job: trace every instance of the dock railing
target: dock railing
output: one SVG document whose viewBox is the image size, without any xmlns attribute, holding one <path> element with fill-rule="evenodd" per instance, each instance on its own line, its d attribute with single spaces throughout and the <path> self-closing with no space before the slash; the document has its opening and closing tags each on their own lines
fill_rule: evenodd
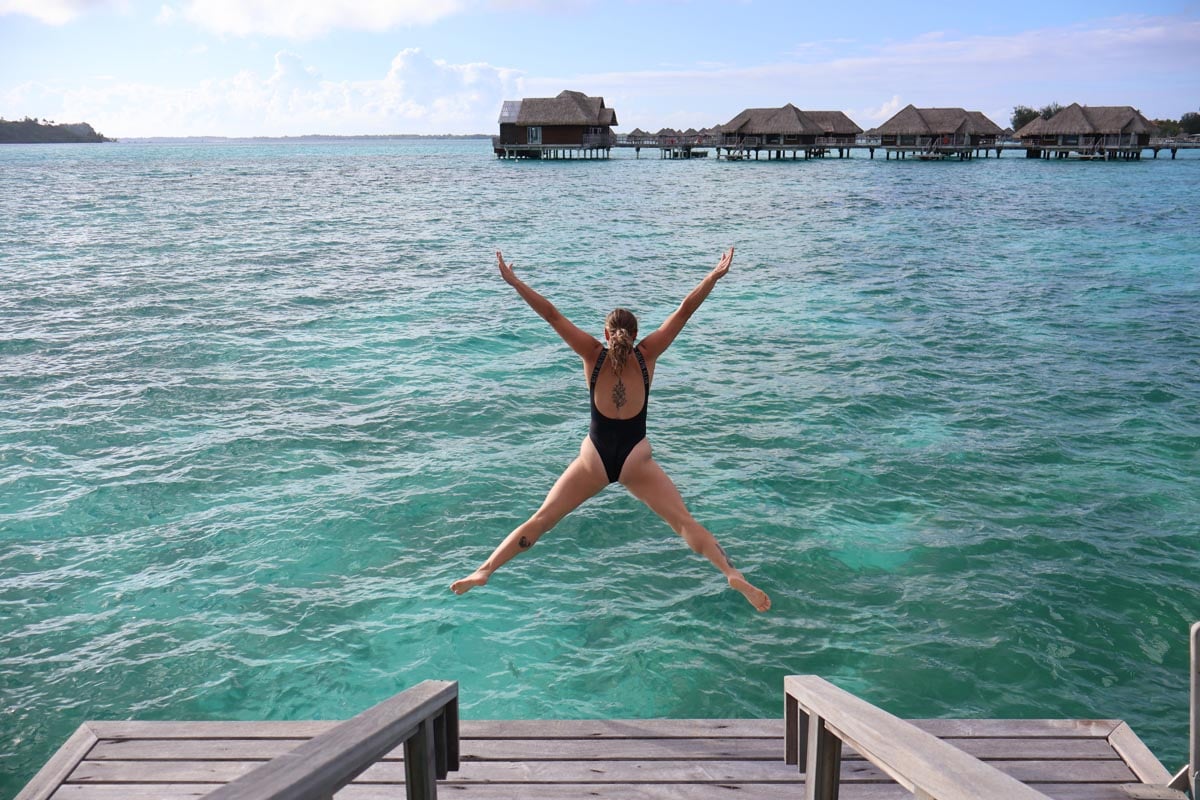
<svg viewBox="0 0 1200 800">
<path fill-rule="evenodd" d="M 458 687 L 456 682 L 426 681 L 402 692 L 204 796 L 206 800 L 330 800 L 337 791 L 402 743 L 404 747 L 406 792 L 408 800 L 433 800 L 437 797 L 436 780 L 459 768 Z"/>
<path fill-rule="evenodd" d="M 1171 780 L 1167 787 L 1188 793 L 1195 800 L 1200 792 L 1200 621 L 1192 625 L 1190 632 L 1190 683 L 1189 736 L 1188 761 Z"/>
<path fill-rule="evenodd" d="M 944 741 L 835 686 L 815 675 L 785 676 L 785 762 L 798 765 L 805 774 L 805 800 L 838 800 L 842 744 L 847 744 L 906 789 L 923 800 L 1049 800 L 1047 796 Z"/>
<path fill-rule="evenodd" d="M 1188 774 L 1189 788 L 1194 799 L 1200 791 L 1200 741 L 1200 622 L 1196 622 L 1191 629 L 1190 654 L 1191 658 L 1190 677 L 1190 732 Z"/>
</svg>

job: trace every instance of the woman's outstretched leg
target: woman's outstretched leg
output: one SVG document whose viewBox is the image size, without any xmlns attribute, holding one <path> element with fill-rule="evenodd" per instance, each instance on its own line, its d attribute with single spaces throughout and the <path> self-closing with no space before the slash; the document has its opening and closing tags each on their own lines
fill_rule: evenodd
<svg viewBox="0 0 1200 800">
<path fill-rule="evenodd" d="M 771 604 L 768 596 L 748 581 L 731 563 L 726 553 L 712 534 L 692 517 L 675 485 L 652 457 L 648 441 L 643 440 L 631 454 L 621 472 L 620 481 L 635 496 L 661 517 L 682 537 L 692 550 L 703 555 L 725 575 L 730 586 L 740 592 L 759 612 L 768 610 Z"/>
<path fill-rule="evenodd" d="M 530 548 L 544 534 L 553 528 L 564 516 L 601 490 L 609 482 L 594 450 L 589 455 L 581 447 L 581 454 L 566 469 L 553 486 L 539 509 L 524 523 L 512 531 L 497 547 L 486 561 L 472 574 L 451 584 L 451 590 L 460 595 L 475 587 L 486 584 L 492 573 L 516 555 Z"/>
</svg>

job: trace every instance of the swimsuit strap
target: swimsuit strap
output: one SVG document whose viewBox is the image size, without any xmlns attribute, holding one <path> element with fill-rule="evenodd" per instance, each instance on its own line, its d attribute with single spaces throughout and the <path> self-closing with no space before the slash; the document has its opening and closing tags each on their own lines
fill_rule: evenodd
<svg viewBox="0 0 1200 800">
<path fill-rule="evenodd" d="M 601 367 L 606 357 L 608 352 L 607 348 L 603 348 L 592 372 L 589 382 L 589 387 L 590 391 L 594 392 L 595 385 L 599 375 Z"/>
<path fill-rule="evenodd" d="M 650 382 L 645 361 L 638 347 L 634 347 L 633 350 L 639 364 L 641 371 L 647 396 L 648 397 Z"/>
<path fill-rule="evenodd" d="M 644 387 L 648 396 L 650 384 L 647 367 L 643 356 L 638 348 L 634 347 L 633 352 L 639 364 L 644 382 Z M 589 382 L 589 389 L 594 392 L 595 385 L 602 365 L 607 357 L 608 349 L 604 348 L 601 353 L 592 372 Z"/>
</svg>

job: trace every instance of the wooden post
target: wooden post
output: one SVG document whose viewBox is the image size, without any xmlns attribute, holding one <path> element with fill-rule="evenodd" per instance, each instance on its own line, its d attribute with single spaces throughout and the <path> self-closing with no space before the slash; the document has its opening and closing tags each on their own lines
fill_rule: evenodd
<svg viewBox="0 0 1200 800">
<path fill-rule="evenodd" d="M 805 800 L 839 800 L 840 769 L 842 741 L 828 730 L 823 719 L 814 714 L 809 714 L 808 727 L 807 767 L 805 782 L 806 789 Z"/>
<path fill-rule="evenodd" d="M 1193 798 L 1200 790 L 1198 775 L 1200 775 L 1200 622 L 1196 622 L 1191 629 L 1190 713 L 1189 780 Z"/>
<path fill-rule="evenodd" d="M 790 765 L 796 764 L 800 773 L 806 772 L 807 764 L 809 714 L 799 706 L 798 701 L 785 692 L 785 764 Z"/>
<path fill-rule="evenodd" d="M 417 733 L 404 743 L 405 773 L 408 800 L 437 800 L 435 752 L 435 735 L 431 719 L 427 719 L 419 723 Z"/>
</svg>

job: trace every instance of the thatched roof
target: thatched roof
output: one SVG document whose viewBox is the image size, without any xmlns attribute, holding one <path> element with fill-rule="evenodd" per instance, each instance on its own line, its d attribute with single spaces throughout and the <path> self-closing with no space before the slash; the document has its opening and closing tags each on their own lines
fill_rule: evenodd
<svg viewBox="0 0 1200 800">
<path fill-rule="evenodd" d="M 971 118 L 974 124 L 973 128 L 968 132 L 976 134 L 1002 136 L 1005 130 L 1001 128 L 989 118 L 981 112 L 977 111 L 969 111 L 968 114 Z"/>
<path fill-rule="evenodd" d="M 1136 134 L 1153 133 L 1156 127 L 1132 106 L 1084 106 L 1074 103 L 1059 111 L 1048 120 L 1041 117 L 1036 118 L 1016 132 L 1016 137 L 1092 134 Z"/>
<path fill-rule="evenodd" d="M 910 104 L 873 131 L 880 135 L 932 135 L 965 134 L 999 135 L 1003 130 L 979 111 L 970 111 L 960 108 L 917 108 Z"/>
<path fill-rule="evenodd" d="M 651 135 L 644 131 L 639 128 L 636 128 L 629 132 L 628 136 L 633 138 L 644 137 Z"/>
<path fill-rule="evenodd" d="M 924 117 L 917 108 L 910 104 L 898 112 L 887 121 L 873 130 L 874 133 L 881 135 L 887 134 L 906 135 L 932 135 L 932 132 Z"/>
<path fill-rule="evenodd" d="M 822 130 L 825 135 L 855 135 L 862 133 L 862 129 L 841 111 L 815 111 L 807 110 L 802 112 L 817 124 Z"/>
<path fill-rule="evenodd" d="M 523 126 L 577 125 L 582 126 L 613 126 L 618 124 L 614 109 L 606 108 L 602 97 L 589 97 L 579 92 L 567 90 L 562 92 L 556 98 L 527 98 L 520 101 L 519 110 L 516 116 L 516 124 Z"/>
<path fill-rule="evenodd" d="M 655 135 L 660 137 L 664 136 L 668 137 L 673 136 L 679 136 L 680 134 L 678 131 L 670 128 L 664 127 L 659 130 Z"/>
<path fill-rule="evenodd" d="M 720 128 L 726 134 L 757 135 L 786 134 L 811 135 L 819 135 L 823 133 L 821 126 L 796 107 L 790 103 L 780 108 L 749 108 L 744 110 Z"/>
</svg>

